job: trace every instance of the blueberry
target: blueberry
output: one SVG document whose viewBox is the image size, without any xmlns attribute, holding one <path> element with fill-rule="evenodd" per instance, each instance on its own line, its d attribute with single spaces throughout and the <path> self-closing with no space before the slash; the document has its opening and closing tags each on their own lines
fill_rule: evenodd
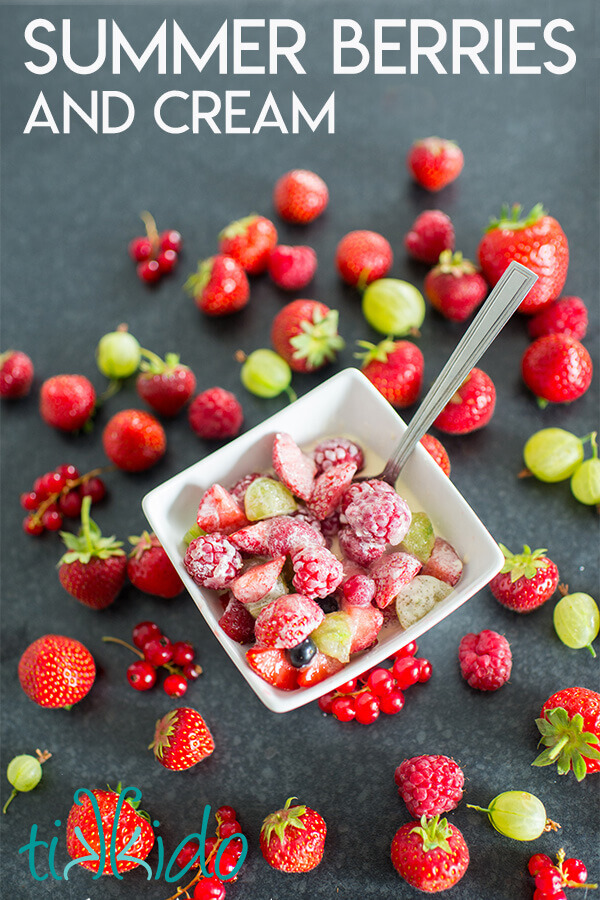
<svg viewBox="0 0 600 900">
<path fill-rule="evenodd" d="M 336 599 L 333 595 L 329 595 L 323 599 L 318 599 L 317 602 L 325 614 L 339 610 L 338 609 L 338 603 Z"/>
<path fill-rule="evenodd" d="M 298 645 L 288 650 L 288 659 L 293 666 L 299 668 L 308 665 L 318 650 L 312 638 L 308 637 Z"/>
</svg>

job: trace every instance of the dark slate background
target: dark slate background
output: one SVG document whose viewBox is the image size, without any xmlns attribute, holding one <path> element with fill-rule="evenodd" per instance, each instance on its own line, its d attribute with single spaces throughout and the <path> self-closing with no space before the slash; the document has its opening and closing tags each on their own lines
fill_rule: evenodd
<svg viewBox="0 0 600 900">
<path fill-rule="evenodd" d="M 279 223 L 281 241 L 314 245 L 321 265 L 309 294 L 338 309 L 347 347 L 327 373 L 293 378 L 299 395 L 339 368 L 354 364 L 354 340 L 377 338 L 362 319 L 357 293 L 340 284 L 332 264 L 336 243 L 349 229 L 372 228 L 387 235 L 396 252 L 392 274 L 421 285 L 426 269 L 407 260 L 401 238 L 421 210 L 439 206 L 453 217 L 459 249 L 472 258 L 484 226 L 503 202 L 544 203 L 569 235 L 571 261 L 565 292 L 585 298 L 592 322 L 585 343 L 598 360 L 598 72 L 593 3 L 521 3 L 421 2 L 332 3 L 226 3 L 89 5 L 13 4 L 0 8 L 2 43 L 2 349 L 14 346 L 32 355 L 37 372 L 31 397 L 2 407 L 2 771 L 14 755 L 46 747 L 54 753 L 35 792 L 17 798 L 3 820 L 3 893 L 12 898 L 167 898 L 175 889 L 135 871 L 121 881 L 72 870 L 68 884 L 47 879 L 35 885 L 19 849 L 35 822 L 44 841 L 58 836 L 57 865 L 65 866 L 64 825 L 75 789 L 122 782 L 140 787 L 169 853 L 183 836 L 199 828 L 205 804 L 233 803 L 251 843 L 248 862 L 227 895 L 238 899 L 416 897 L 388 862 L 391 837 L 408 816 L 393 784 L 394 769 L 403 758 L 422 753 L 446 753 L 461 762 L 467 777 L 466 802 L 483 805 L 504 789 L 528 789 L 539 796 L 563 830 L 526 845 L 502 837 L 464 802 L 451 816 L 471 846 L 471 868 L 452 895 L 467 900 L 528 900 L 534 891 L 525 864 L 533 851 L 580 855 L 598 879 L 598 806 L 593 777 L 583 783 L 529 766 L 536 753 L 535 718 L 548 695 L 570 685 L 598 688 L 597 660 L 559 644 L 552 627 L 552 602 L 528 617 L 513 615 L 484 590 L 420 642 L 420 653 L 433 661 L 431 683 L 411 689 L 403 713 L 365 728 L 323 717 L 315 704 L 279 717 L 262 706 L 214 640 L 188 597 L 160 602 L 127 587 L 112 608 L 97 615 L 65 595 L 53 569 L 61 553 L 57 536 L 34 540 L 22 534 L 19 496 L 38 474 L 67 461 L 85 471 L 104 462 L 100 436 L 108 415 L 139 403 L 132 384 L 111 400 L 90 435 L 69 437 L 45 427 L 37 413 L 37 391 L 44 377 L 63 372 L 82 372 L 103 389 L 93 352 L 100 336 L 125 320 L 142 344 L 161 354 L 175 350 L 195 370 L 201 390 L 216 383 L 239 393 L 249 428 L 280 408 L 284 400 L 263 401 L 243 391 L 233 353 L 268 345 L 269 322 L 287 299 L 263 277 L 253 280 L 251 303 L 235 317 L 209 321 L 180 289 L 198 259 L 215 252 L 217 233 L 227 222 L 256 210 L 270 216 L 273 180 L 292 167 L 314 168 L 329 184 L 332 203 L 323 218 L 304 230 Z M 517 480 L 524 440 L 541 426 L 558 425 L 583 435 L 597 427 L 597 375 L 588 394 L 570 406 L 539 410 L 520 380 L 519 362 L 528 340 L 522 317 L 510 322 L 481 363 L 498 385 L 497 413 L 485 431 L 461 438 L 446 437 L 455 482 L 495 537 L 516 550 L 523 542 L 548 548 L 570 588 L 598 595 L 597 515 L 574 501 L 567 486 Z M 331 21 L 335 15 L 359 19 L 368 34 L 373 17 L 479 17 L 490 27 L 494 17 L 569 17 L 576 29 L 567 39 L 577 52 L 577 67 L 567 76 L 519 76 L 435 75 L 426 64 L 415 76 L 331 76 Z M 202 49 L 225 17 L 296 17 L 307 29 L 306 76 L 294 76 L 284 64 L 278 76 L 219 76 L 213 71 L 160 77 L 125 64 L 121 75 L 76 76 L 61 67 L 44 78 L 27 73 L 24 27 L 34 17 L 72 17 L 74 58 L 83 63 L 94 58 L 96 18 L 114 16 L 136 50 L 144 46 L 166 15 L 174 16 L 192 41 Z M 154 618 L 172 638 L 194 641 L 205 673 L 183 701 L 201 710 L 218 745 L 212 757 L 186 774 L 169 774 L 147 752 L 156 719 L 175 705 L 160 690 L 138 695 L 125 682 L 128 651 L 101 641 L 103 634 L 127 638 L 137 620 Z M 287 118 L 292 89 L 312 111 L 336 90 L 336 131 L 282 135 L 269 128 L 258 135 L 163 134 L 152 121 L 152 102 L 167 89 L 229 89 L 251 89 L 250 110 L 258 110 L 270 88 Z M 17 659 L 31 641 L 49 631 L 83 639 L 98 663 L 98 678 L 90 695 L 69 713 L 39 709 L 19 690 Z M 269 869 L 257 849 L 261 819 L 292 795 L 317 808 L 330 825 L 325 858 L 319 869 L 305 876 L 287 876 Z M 151 488 L 215 448 L 192 435 L 184 415 L 167 424 L 168 450 L 163 461 L 144 475 L 108 474 L 109 497 L 94 513 L 104 532 L 125 538 L 145 527 L 139 500 Z M 138 115 L 129 132 L 98 136 L 75 120 L 71 134 L 55 136 L 42 128 L 23 136 L 23 126 L 41 88 L 55 109 L 65 89 L 82 105 L 92 89 L 118 89 L 133 97 Z M 487 627 L 507 634 L 515 657 L 511 682 L 495 695 L 474 692 L 460 678 L 456 650 L 463 633 Z M 177 227 L 185 237 L 185 253 L 176 274 L 151 291 L 137 280 L 125 246 L 140 229 L 138 212 L 151 209 L 160 228 Z M 466 166 L 458 182 L 434 196 L 411 184 L 403 163 L 411 141 L 431 133 L 457 139 L 465 153 Z M 420 340 L 430 384 L 464 329 L 428 312 Z"/>
</svg>

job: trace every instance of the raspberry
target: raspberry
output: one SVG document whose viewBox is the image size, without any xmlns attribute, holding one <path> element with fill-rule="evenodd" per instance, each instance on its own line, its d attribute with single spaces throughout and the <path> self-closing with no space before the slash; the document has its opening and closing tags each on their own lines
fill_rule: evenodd
<svg viewBox="0 0 600 900">
<path fill-rule="evenodd" d="M 581 298 L 574 296 L 565 296 L 554 301 L 532 317 L 527 325 L 530 337 L 534 339 L 547 334 L 556 333 L 566 334 L 578 340 L 582 340 L 587 331 L 588 321 L 587 307 Z"/>
<path fill-rule="evenodd" d="M 340 527 L 340 517 L 339 512 L 336 511 L 322 520 L 320 520 L 320 528 L 328 545 L 333 541 L 334 537 L 338 534 Z"/>
<path fill-rule="evenodd" d="M 324 598 L 333 592 L 340 583 L 343 577 L 343 565 L 330 551 L 323 547 L 307 547 L 293 555 L 292 562 L 294 571 L 293 584 L 298 592 L 311 599 Z"/>
<path fill-rule="evenodd" d="M 227 537 L 217 534 L 198 537 L 190 542 L 184 558 L 184 565 L 188 573 L 199 586 L 218 590 L 227 586 L 240 572 L 242 568 L 242 557 Z"/>
<path fill-rule="evenodd" d="M 323 472 L 335 465 L 345 462 L 356 462 L 357 472 L 361 471 L 364 465 L 364 455 L 362 450 L 357 444 L 352 441 L 342 437 L 326 439 L 318 444 L 313 451 L 312 455 L 317 466 L 318 473 Z"/>
<path fill-rule="evenodd" d="M 341 585 L 341 589 L 345 602 L 352 606 L 369 606 L 374 598 L 376 589 L 375 582 L 369 576 L 358 574 L 349 578 Z"/>
<path fill-rule="evenodd" d="M 219 387 L 213 387 L 196 396 L 189 407 L 188 418 L 193 431 L 201 438 L 210 439 L 224 439 L 233 437 L 238 434 L 243 422 L 243 411 L 241 405 L 233 393 Z"/>
<path fill-rule="evenodd" d="M 367 539 L 358 537 L 351 527 L 345 526 L 340 529 L 338 535 L 339 544 L 343 554 L 349 559 L 361 566 L 367 566 L 372 562 L 381 557 L 385 550 L 386 545 L 384 541 L 373 539 Z"/>
<path fill-rule="evenodd" d="M 240 505 L 243 509 L 244 505 L 244 500 L 246 491 L 250 485 L 258 478 L 264 477 L 263 473 L 254 472 L 246 475 L 234 484 L 229 491 L 229 492 Z"/>
<path fill-rule="evenodd" d="M 352 486 L 345 492 L 342 503 L 343 512 L 347 522 L 359 538 L 380 540 L 394 545 L 399 543 L 407 533 L 411 520 L 411 514 L 408 505 L 391 487 L 384 482 L 373 480 Z"/>
<path fill-rule="evenodd" d="M 321 522 L 313 512 L 304 505 L 299 505 L 297 510 L 291 514 L 292 518 L 303 521 L 315 530 L 320 535 L 324 535 L 321 526 Z"/>
<path fill-rule="evenodd" d="M 458 653 L 461 673 L 471 687 L 481 690 L 490 691 L 496 690 L 506 683 L 510 676 L 512 665 L 512 656 L 509 644 L 505 637 L 493 631 L 485 630 L 478 634 L 468 633 L 461 640 Z"/>
<path fill-rule="evenodd" d="M 315 251 L 310 246 L 297 246 L 279 245 L 271 251 L 268 268 L 270 277 L 277 286 L 285 290 L 299 290 L 307 286 L 313 278 L 317 268 L 317 257 Z"/>
<path fill-rule="evenodd" d="M 405 246 L 411 256 L 418 260 L 432 265 L 436 264 L 442 251 L 447 250 L 454 250 L 455 242 L 454 228 L 451 220 L 446 214 L 439 210 L 427 210 L 418 216 L 405 238 Z"/>
<path fill-rule="evenodd" d="M 463 797 L 464 773 L 454 760 L 442 755 L 423 755 L 403 760 L 397 768 L 394 777 L 400 795 L 406 804 L 409 812 L 416 819 L 424 815 L 430 817 L 444 813 L 455 808 Z"/>
</svg>

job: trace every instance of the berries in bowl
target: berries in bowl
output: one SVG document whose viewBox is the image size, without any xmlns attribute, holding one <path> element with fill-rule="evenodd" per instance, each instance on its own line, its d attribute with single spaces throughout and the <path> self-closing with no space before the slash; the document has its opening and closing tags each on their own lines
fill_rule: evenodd
<svg viewBox="0 0 600 900">
<path fill-rule="evenodd" d="M 423 447 L 418 446 L 406 466 L 395 491 L 375 478 L 407 426 L 372 384 L 356 369 L 345 369 L 270 418 L 151 491 L 142 501 L 145 514 L 211 630 L 263 703 L 275 712 L 284 712 L 308 703 L 382 661 L 441 621 L 487 583 L 504 562 L 498 546 L 455 487 Z M 316 658 L 321 665 L 321 680 L 306 678 Z M 344 584 L 357 574 L 366 575 L 358 591 Z M 376 504 L 364 499 L 369 493 L 377 493 Z M 332 447 L 330 440 L 341 436 L 345 442 Z M 358 471 L 367 481 L 353 481 Z M 374 509 L 387 511 L 380 520 Z"/>
</svg>

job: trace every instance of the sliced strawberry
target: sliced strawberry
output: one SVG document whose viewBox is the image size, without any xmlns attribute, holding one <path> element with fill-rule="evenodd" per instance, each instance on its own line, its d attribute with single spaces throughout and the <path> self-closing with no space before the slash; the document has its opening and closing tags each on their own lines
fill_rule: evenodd
<svg viewBox="0 0 600 900">
<path fill-rule="evenodd" d="M 319 683 L 331 675 L 335 674 L 343 668 L 344 664 L 336 659 L 318 651 L 308 665 L 298 670 L 297 671 L 297 677 L 298 685 L 305 687 Z"/>
<path fill-rule="evenodd" d="M 370 606 L 359 607 L 351 605 L 342 600 L 340 608 L 349 615 L 352 621 L 353 634 L 350 649 L 351 654 L 364 650 L 372 646 L 375 642 L 383 624 L 384 616 L 380 609 Z"/>
<path fill-rule="evenodd" d="M 257 639 L 261 644 L 282 649 L 290 649 L 296 646 L 308 637 L 321 623 L 325 617 L 322 608 L 314 601 L 298 593 L 281 595 L 261 611 L 255 623 L 255 634 Z"/>
<path fill-rule="evenodd" d="M 316 479 L 312 495 L 308 504 L 309 508 L 322 521 L 335 511 L 339 504 L 342 496 L 350 484 L 357 470 L 357 462 L 344 462 L 329 468 Z"/>
<path fill-rule="evenodd" d="M 369 566 L 369 574 L 376 583 L 376 591 L 374 602 L 379 608 L 384 608 L 396 597 L 400 590 L 408 584 L 417 574 L 421 570 L 422 564 L 414 555 L 404 552 L 385 554 Z"/>
<path fill-rule="evenodd" d="M 234 546 L 240 551 L 251 555 L 266 556 L 270 556 L 268 541 L 271 528 L 271 520 L 263 520 L 245 527 L 229 535 L 229 539 Z"/>
<path fill-rule="evenodd" d="M 202 495 L 197 514 L 197 525 L 207 533 L 219 532 L 227 534 L 238 530 L 249 524 L 242 509 L 233 496 L 219 484 L 215 484 Z"/>
<path fill-rule="evenodd" d="M 463 567 L 463 563 L 454 549 L 448 542 L 441 538 L 437 537 L 435 541 L 433 549 L 430 556 L 420 574 L 432 576 L 453 586 L 458 582 L 461 576 Z"/>
<path fill-rule="evenodd" d="M 325 546 L 325 537 L 305 520 L 299 517 L 281 516 L 269 520 L 271 524 L 267 543 L 268 551 L 267 555 L 274 557 L 282 555 L 291 555 L 308 546 Z"/>
<path fill-rule="evenodd" d="M 297 677 L 298 669 L 291 665 L 284 650 L 255 645 L 246 651 L 246 658 L 249 665 L 258 675 L 271 685 L 286 691 L 294 690 L 298 685 Z"/>
<path fill-rule="evenodd" d="M 219 625 L 228 636 L 238 643 L 243 644 L 251 642 L 254 638 L 254 619 L 243 604 L 233 596 L 229 595 L 230 599 L 224 612 L 219 621 Z"/>
<path fill-rule="evenodd" d="M 312 495 L 317 467 L 315 461 L 310 457 L 303 453 L 290 435 L 285 433 L 277 433 L 274 438 L 272 455 L 274 469 L 285 486 L 296 496 L 308 502 Z"/>
<path fill-rule="evenodd" d="M 275 560 L 249 568 L 234 580 L 230 585 L 230 589 L 236 599 L 243 603 L 253 603 L 259 601 L 272 590 L 285 562 L 285 556 L 280 556 Z"/>
</svg>

